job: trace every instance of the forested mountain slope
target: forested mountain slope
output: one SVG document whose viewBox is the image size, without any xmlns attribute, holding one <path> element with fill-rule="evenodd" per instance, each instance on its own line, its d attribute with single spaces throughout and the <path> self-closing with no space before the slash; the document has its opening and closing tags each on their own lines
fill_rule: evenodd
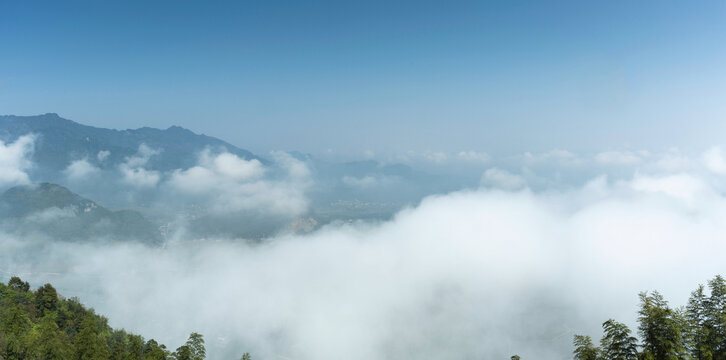
<svg viewBox="0 0 726 360">
<path fill-rule="evenodd" d="M 108 324 L 108 319 L 87 308 L 76 298 L 66 299 L 59 295 L 53 285 L 47 284 L 32 292 L 29 284 L 16 277 L 12 277 L 7 284 L 0 283 L 0 359 L 7 360 L 72 360 L 103 360 L 107 359 L 120 360 L 203 360 L 206 356 L 205 344 L 202 334 L 192 333 L 187 342 L 173 351 L 153 339 L 146 339 L 140 335 L 128 333 L 122 329 L 113 329 Z M 249 354 L 244 354 L 243 359 L 250 359 Z"/>
</svg>

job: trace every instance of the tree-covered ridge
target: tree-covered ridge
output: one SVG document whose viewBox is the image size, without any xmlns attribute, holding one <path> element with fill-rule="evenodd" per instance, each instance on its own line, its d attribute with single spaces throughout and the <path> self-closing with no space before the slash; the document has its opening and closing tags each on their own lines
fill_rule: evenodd
<svg viewBox="0 0 726 360">
<path fill-rule="evenodd" d="M 644 292 L 639 294 L 640 302 L 640 309 L 638 313 L 638 340 L 627 326 L 612 319 L 603 323 L 604 334 L 600 341 L 600 346 L 596 346 L 589 336 L 574 335 L 574 359 L 579 360 L 726 360 L 726 281 L 720 275 L 708 282 L 707 288 L 702 285 L 693 291 L 686 307 L 671 308 L 661 294 L 656 291 L 650 293 Z"/>
<path fill-rule="evenodd" d="M 110 327 L 106 318 L 83 306 L 77 298 L 64 299 L 49 283 L 32 292 L 29 284 L 14 276 L 7 284 L 0 283 L 0 360 L 20 360 L 24 359 L 51 360 L 98 360 L 102 359 L 123 360 L 204 360 L 206 356 L 203 335 L 192 332 L 187 342 L 172 352 L 164 345 L 159 343 L 153 339 L 145 340 L 142 336 L 128 333 L 123 330 L 115 330 Z M 249 354 L 245 354 L 242 358 L 249 360 Z"/>
</svg>

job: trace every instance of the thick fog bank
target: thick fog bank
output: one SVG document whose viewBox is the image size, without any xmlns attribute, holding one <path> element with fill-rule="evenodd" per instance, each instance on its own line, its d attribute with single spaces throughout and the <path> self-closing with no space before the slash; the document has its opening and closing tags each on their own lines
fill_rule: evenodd
<svg viewBox="0 0 726 360">
<path fill-rule="evenodd" d="M 280 236 L 252 246 L 228 240 L 195 241 L 177 238 L 161 250 L 134 245 L 51 244 L 29 238 L 0 237 L 0 269 L 4 278 L 16 273 L 36 284 L 52 281 L 65 296 L 76 296 L 110 318 L 112 326 L 132 330 L 177 347 L 192 330 L 205 334 L 211 359 L 234 358 L 249 350 L 257 359 L 438 359 L 505 358 L 515 353 L 530 359 L 560 359 L 570 357 L 572 333 L 585 333 L 598 337 L 602 321 L 612 317 L 634 326 L 638 291 L 658 289 L 675 305 L 684 304 L 690 290 L 716 274 L 725 273 L 722 258 L 726 245 L 726 206 L 720 173 L 706 169 L 634 176 L 629 181 L 609 181 L 604 176 L 567 191 L 546 191 L 482 189 L 429 197 L 417 207 L 404 210 L 391 221 L 378 224 L 329 225 L 307 235 Z"/>
</svg>

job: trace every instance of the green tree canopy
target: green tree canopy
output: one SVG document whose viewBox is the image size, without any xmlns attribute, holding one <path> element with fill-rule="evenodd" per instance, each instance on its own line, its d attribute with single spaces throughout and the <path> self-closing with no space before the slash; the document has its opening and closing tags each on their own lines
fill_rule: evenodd
<svg viewBox="0 0 726 360">
<path fill-rule="evenodd" d="M 611 319 L 603 323 L 604 336 L 601 340 L 601 346 L 603 355 L 606 359 L 619 360 L 637 360 L 638 356 L 637 347 L 637 339 L 633 336 L 631 336 L 631 330 L 625 325 Z"/>
<path fill-rule="evenodd" d="M 593 342 L 589 336 L 574 335 L 573 342 L 575 349 L 573 352 L 575 360 L 598 360 L 600 353 L 600 349 L 594 346 Z"/>
</svg>

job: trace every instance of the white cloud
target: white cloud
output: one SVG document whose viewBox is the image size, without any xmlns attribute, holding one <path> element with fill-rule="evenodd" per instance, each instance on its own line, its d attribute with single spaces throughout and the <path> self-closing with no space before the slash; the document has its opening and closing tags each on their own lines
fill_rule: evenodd
<svg viewBox="0 0 726 360">
<path fill-rule="evenodd" d="M 136 187 L 143 188 L 153 187 L 157 185 L 161 178 L 160 174 L 158 171 L 143 169 L 145 168 L 130 168 L 122 164 L 120 167 L 123 177 L 123 181 L 128 184 L 132 185 Z"/>
<path fill-rule="evenodd" d="M 144 144 L 141 144 L 136 155 L 129 157 L 127 157 L 125 162 L 119 165 L 119 170 L 122 175 L 122 181 L 127 184 L 140 188 L 146 188 L 155 187 L 161 179 L 161 174 L 157 171 L 145 169 L 145 167 L 152 156 L 159 154 L 161 150 L 153 149 Z"/>
<path fill-rule="evenodd" d="M 449 158 L 449 157 L 445 152 L 435 151 L 426 151 L 422 153 L 421 154 L 422 158 L 426 160 L 427 161 L 432 162 L 436 164 L 441 164 L 446 162 Z"/>
<path fill-rule="evenodd" d="M 228 153 L 223 153 L 216 156 L 217 157 L 210 158 L 208 153 L 204 155 L 207 159 L 202 161 L 202 165 L 212 169 L 220 175 L 234 181 L 246 181 L 255 179 L 261 177 L 264 173 L 264 169 L 259 160 L 255 159 L 249 161 L 240 158 L 235 155 Z M 209 163 L 204 164 L 205 161 Z"/>
<path fill-rule="evenodd" d="M 596 161 L 603 164 L 622 165 L 636 165 L 642 162 L 644 158 L 648 156 L 648 152 L 642 151 L 638 152 L 624 151 L 607 151 L 599 153 L 595 156 Z"/>
<path fill-rule="evenodd" d="M 61 208 L 56 207 L 52 207 L 28 215 L 25 219 L 27 221 L 43 224 L 44 223 L 50 223 L 62 219 L 73 218 L 77 215 L 73 208 L 69 207 Z"/>
<path fill-rule="evenodd" d="M 518 190 L 526 186 L 526 182 L 523 177 L 498 168 L 490 168 L 484 172 L 480 182 L 482 186 L 497 188 L 505 190 Z"/>
<path fill-rule="evenodd" d="M 209 203 L 212 210 L 223 213 L 245 210 L 292 216 L 300 214 L 306 210 L 308 203 L 304 193 L 308 185 L 310 173 L 305 164 L 284 153 L 274 153 L 275 157 L 281 167 L 287 171 L 286 179 L 275 179 L 264 176 L 267 171 L 258 159 L 246 160 L 229 153 L 213 154 L 208 150 L 201 152 L 198 165 L 186 170 L 177 170 L 172 173 L 167 183 L 172 190 L 185 194 L 197 196 L 201 200 Z"/>
<path fill-rule="evenodd" d="M 103 162 L 110 156 L 111 152 L 107 150 L 102 150 L 98 152 L 97 157 L 97 158 L 99 162 Z"/>
<path fill-rule="evenodd" d="M 31 183 L 27 172 L 33 165 L 31 159 L 34 150 L 35 136 L 31 135 L 20 136 L 14 143 L 7 143 L 0 141 L 0 187 L 6 187 Z"/>
<path fill-rule="evenodd" d="M 289 178 L 305 181 L 311 176 L 311 172 L 307 165 L 304 162 L 297 159 L 290 155 L 289 153 L 280 151 L 274 151 L 270 153 L 277 164 L 287 171 Z"/>
<path fill-rule="evenodd" d="M 489 162 L 491 160 L 491 156 L 486 153 L 473 151 L 462 151 L 457 154 L 459 159 L 470 162 L 474 162 L 485 163 Z"/>
<path fill-rule="evenodd" d="M 652 165 L 657 170 L 668 172 L 677 172 L 692 171 L 699 167 L 698 161 L 697 161 L 686 155 L 676 148 L 673 148 L 666 152 L 659 155 Z"/>
<path fill-rule="evenodd" d="M 160 154 L 161 150 L 157 149 L 153 149 L 149 147 L 145 144 L 141 144 L 139 147 L 136 155 L 126 158 L 126 165 L 130 167 L 141 167 L 146 165 L 152 156 Z"/>
<path fill-rule="evenodd" d="M 694 201 L 700 196 L 712 196 L 711 189 L 709 185 L 701 179 L 695 176 L 688 174 L 674 174 L 676 175 L 656 176 L 636 176 L 631 183 L 632 188 L 638 191 L 653 193 L 659 193 L 690 202 Z"/>
<path fill-rule="evenodd" d="M 576 164 L 580 162 L 580 158 L 576 154 L 566 150 L 558 149 L 554 149 L 544 153 L 537 153 L 525 152 L 524 157 L 525 161 L 532 162 L 553 162 L 567 164 Z"/>
<path fill-rule="evenodd" d="M 393 220 L 379 224 L 333 225 L 303 236 L 282 236 L 254 245 L 222 240 L 203 242 L 172 242 L 163 250 L 127 245 L 48 244 L 48 251 L 37 253 L 35 244 L 0 235 L 0 253 L 4 271 L 23 274 L 36 285 L 51 281 L 65 296 L 76 296 L 110 318 L 110 325 L 151 336 L 175 348 L 193 331 L 204 333 L 210 358 L 232 358 L 250 350 L 255 358 L 278 359 L 358 360 L 376 358 L 444 359 L 505 358 L 516 353 L 523 357 L 550 360 L 571 357 L 571 339 L 574 332 L 598 337 L 602 321 L 612 317 L 635 328 L 638 291 L 659 289 L 674 306 L 684 304 L 691 289 L 723 270 L 726 200 L 694 172 L 678 177 L 639 176 L 617 185 L 599 177 L 584 187 L 562 191 L 529 192 L 465 191 L 427 198 L 419 206 L 402 211 Z M 681 200 L 694 192 L 712 195 L 692 198 L 696 207 Z M 38 263 L 22 261 L 30 253 Z"/>
<path fill-rule="evenodd" d="M 173 187 L 186 193 L 197 194 L 203 194 L 214 189 L 218 184 L 214 171 L 201 166 L 196 166 L 186 170 L 176 170 L 169 179 L 169 184 Z"/>
<path fill-rule="evenodd" d="M 197 194 L 204 194 L 231 187 L 238 184 L 253 181 L 259 179 L 264 174 L 265 169 L 258 159 L 248 160 L 242 159 L 231 153 L 225 153 L 214 155 L 207 149 L 200 154 L 198 165 L 186 170 L 176 170 L 172 175 L 169 182 L 172 186 L 182 191 Z"/>
<path fill-rule="evenodd" d="M 64 170 L 64 174 L 71 180 L 81 180 L 86 179 L 91 176 L 98 173 L 100 170 L 92 164 L 86 159 L 80 159 L 74 161 Z"/>
<path fill-rule="evenodd" d="M 710 171 L 716 174 L 721 175 L 726 175 L 726 155 L 721 147 L 713 147 L 702 154 L 702 161 L 705 167 Z"/>
<path fill-rule="evenodd" d="M 50 244 L 48 252 L 36 253 L 37 244 L 0 235 L 0 262 L 9 272 L 25 274 L 34 283 L 54 282 L 65 296 L 78 296 L 111 319 L 111 325 L 153 337 L 175 348 L 194 330 L 205 334 L 210 358 L 233 358 L 248 350 L 258 359 L 340 359 L 401 358 L 449 360 L 468 358 L 506 358 L 516 353 L 524 358 L 559 359 L 571 356 L 571 334 L 580 333 L 598 337 L 602 321 L 611 318 L 627 323 L 635 331 L 637 292 L 658 289 L 676 306 L 684 304 L 691 289 L 723 270 L 722 254 L 726 251 L 726 198 L 721 190 L 726 183 L 710 161 L 673 152 L 643 157 L 641 173 L 620 181 L 609 181 L 607 176 L 590 177 L 584 186 L 505 192 L 486 188 L 428 197 L 418 206 L 401 211 L 390 221 L 375 224 L 329 225 L 304 236 L 278 236 L 253 245 L 220 239 L 212 241 L 173 241 L 164 249 L 150 249 L 127 244 L 108 245 Z M 223 209 L 252 209 L 272 213 L 298 214 L 307 208 L 305 190 L 310 173 L 305 164 L 283 153 L 274 156 L 285 177 L 276 179 L 271 168 L 253 160 L 205 152 L 193 169 L 175 171 L 166 184 L 182 194 L 194 194 Z M 522 176 L 492 167 L 482 175 L 483 186 L 518 190 L 528 185 Z M 597 163 L 609 171 L 599 159 L 560 152 L 530 158 L 550 160 L 552 165 Z M 659 166 L 665 157 L 678 160 L 667 166 Z M 38 263 L 27 262 L 26 253 L 34 256 Z M 351 181 L 373 182 L 363 177 Z"/>
</svg>

